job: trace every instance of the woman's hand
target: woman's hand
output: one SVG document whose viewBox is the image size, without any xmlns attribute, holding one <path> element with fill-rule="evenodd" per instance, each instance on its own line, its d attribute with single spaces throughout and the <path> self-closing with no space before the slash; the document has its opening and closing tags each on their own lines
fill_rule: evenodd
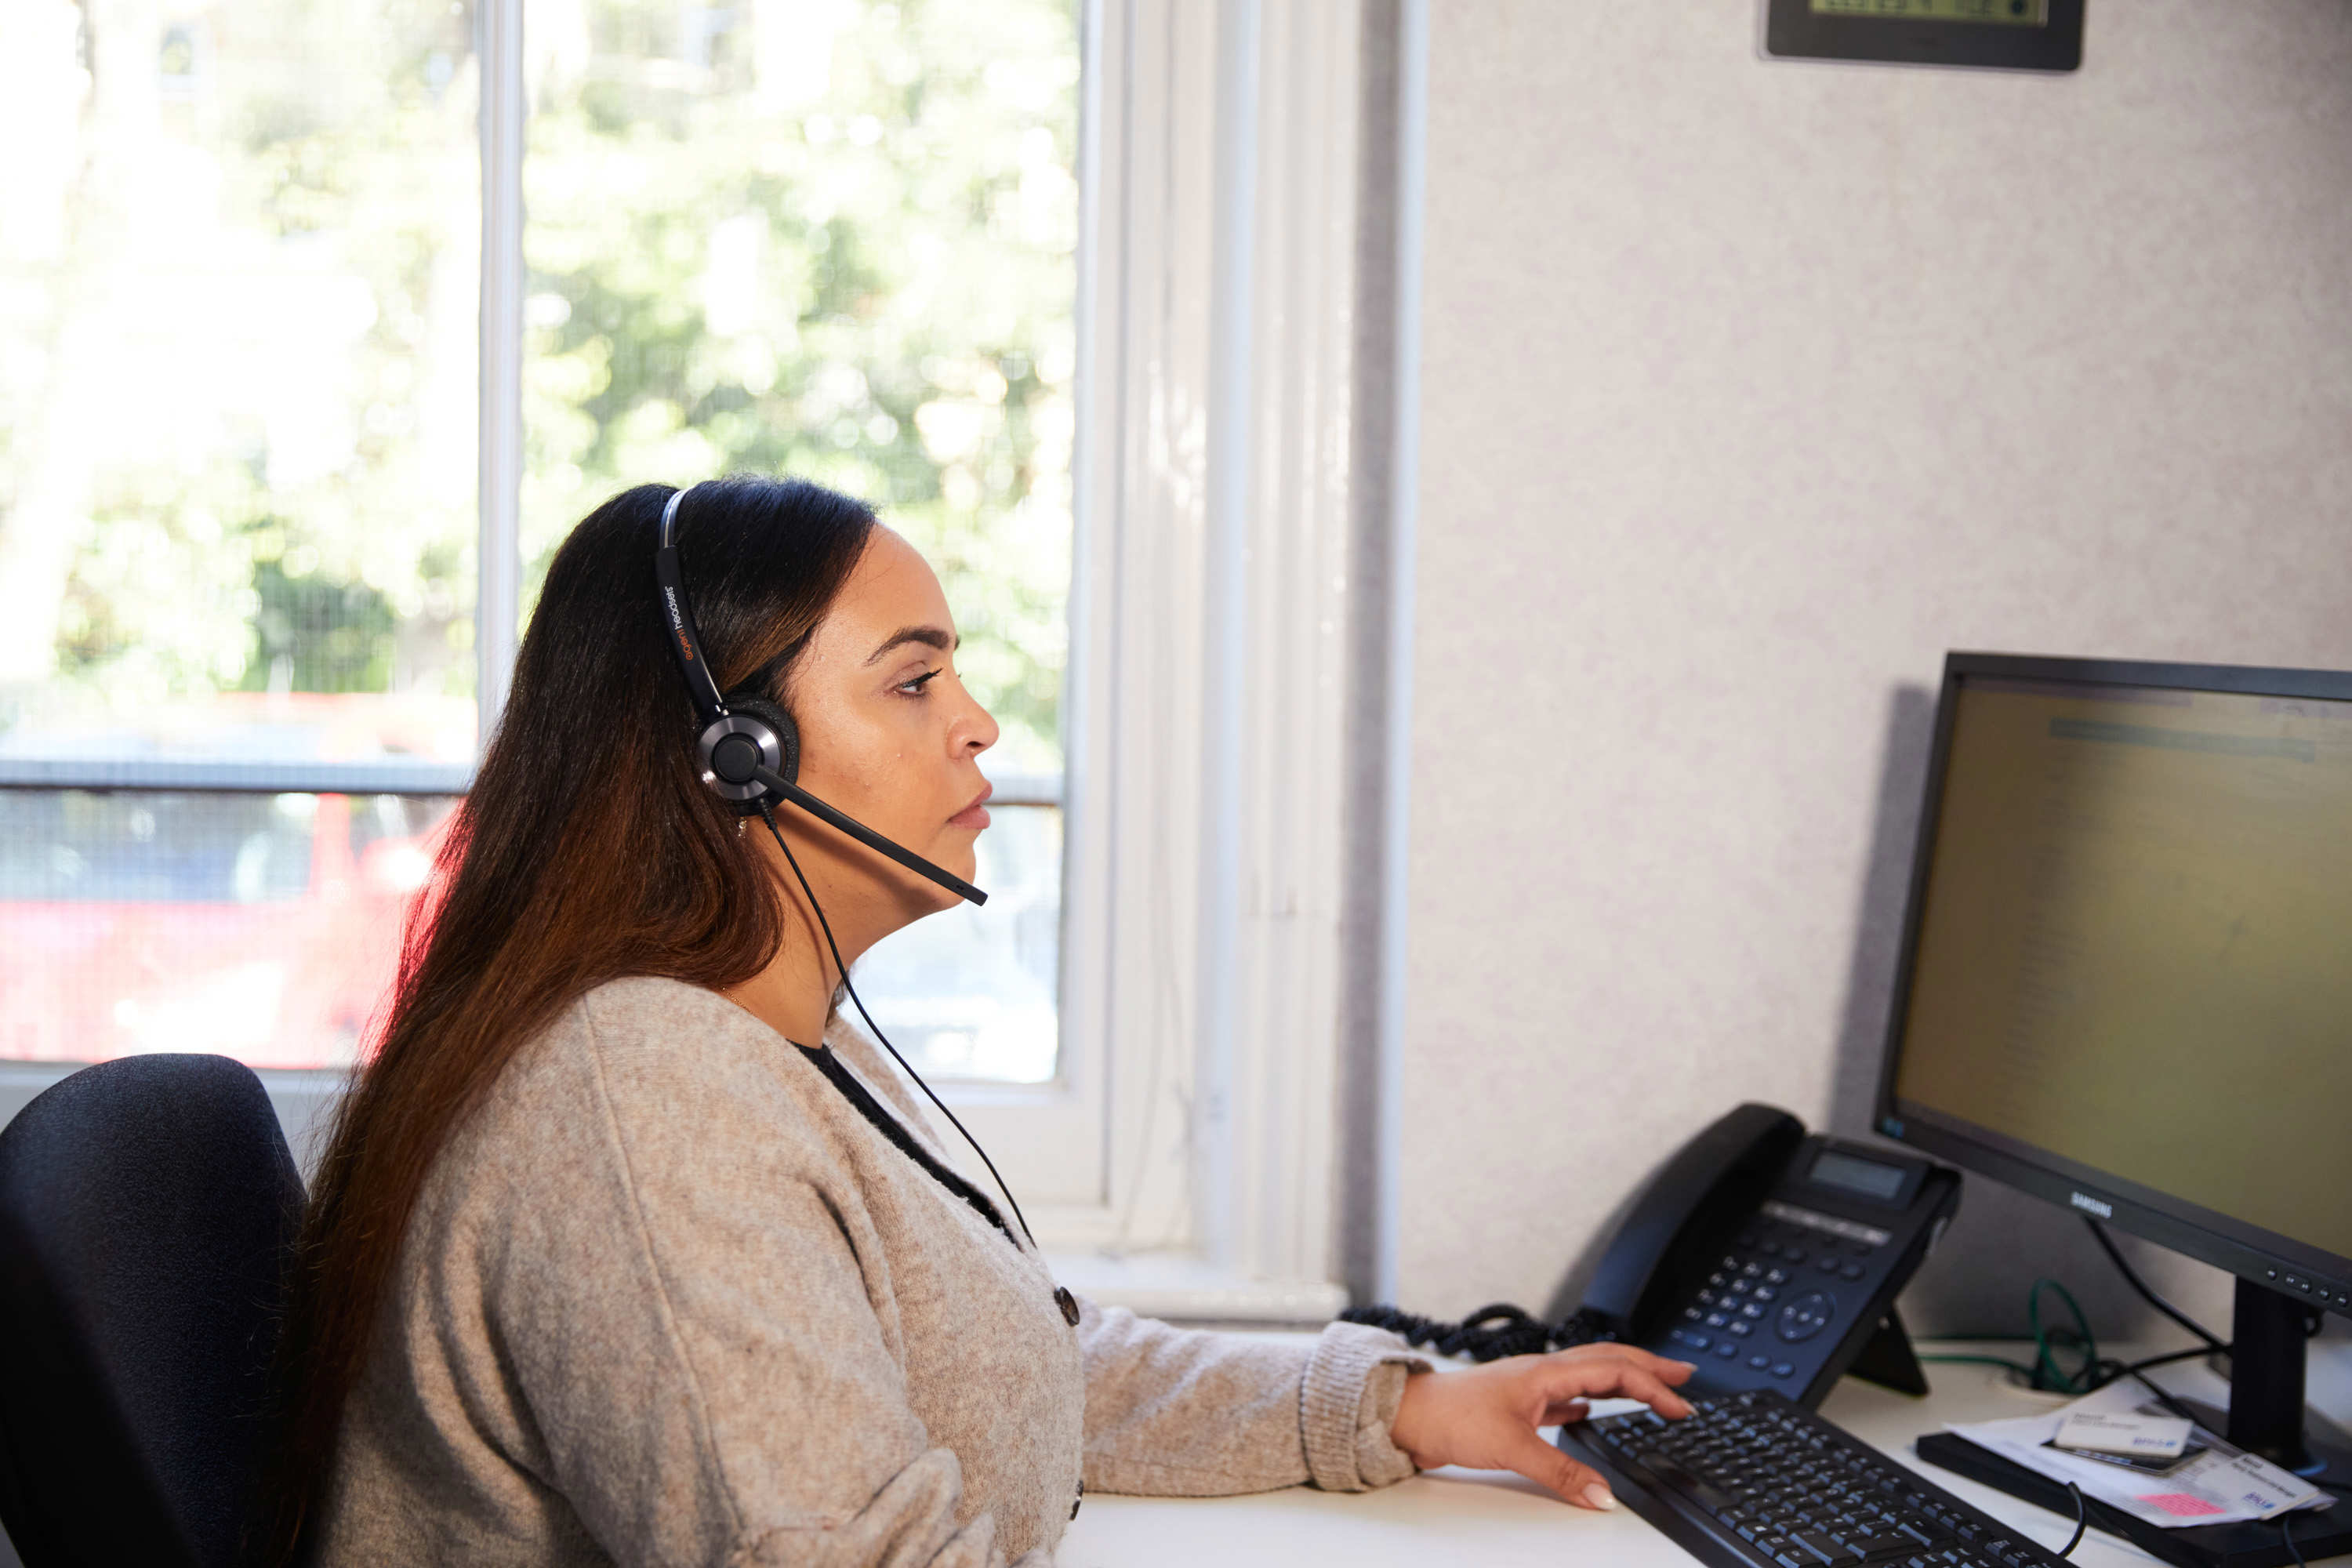
<svg viewBox="0 0 2352 1568">
<path fill-rule="evenodd" d="M 1515 1356 L 1459 1372 L 1418 1373 L 1409 1375 L 1391 1431 L 1391 1440 L 1423 1469 L 1448 1464 L 1516 1471 L 1568 1500 L 1601 1510 L 1617 1506 L 1601 1476 L 1537 1436 L 1538 1426 L 1583 1419 L 1589 1397 L 1630 1397 L 1644 1402 L 1664 1417 L 1681 1418 L 1692 1409 L 1671 1387 L 1688 1380 L 1694 1366 L 1627 1345 L 1603 1342 L 1546 1354 Z"/>
</svg>

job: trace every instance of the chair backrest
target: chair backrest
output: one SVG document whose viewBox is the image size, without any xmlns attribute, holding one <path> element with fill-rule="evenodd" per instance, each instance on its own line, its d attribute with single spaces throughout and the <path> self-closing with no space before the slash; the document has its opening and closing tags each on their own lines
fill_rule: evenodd
<svg viewBox="0 0 2352 1568">
<path fill-rule="evenodd" d="M 253 1510 L 268 1370 L 283 1300 L 282 1270 L 299 1223 L 304 1190 L 266 1092 L 251 1070 L 221 1056 L 162 1055 L 121 1058 L 74 1073 L 34 1099 L 0 1133 L 0 1516 L 26 1568 L 74 1563 L 232 1565 Z"/>
</svg>

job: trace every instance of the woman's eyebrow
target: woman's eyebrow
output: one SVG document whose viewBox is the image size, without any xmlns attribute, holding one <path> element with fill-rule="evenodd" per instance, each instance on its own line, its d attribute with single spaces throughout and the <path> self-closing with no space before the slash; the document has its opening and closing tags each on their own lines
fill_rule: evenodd
<svg viewBox="0 0 2352 1568">
<path fill-rule="evenodd" d="M 909 643 L 925 645 L 943 652 L 951 652 L 958 645 L 959 639 L 945 630 L 930 626 L 910 626 L 900 629 L 885 640 L 865 662 L 868 666 L 877 663 L 893 649 Z"/>
</svg>

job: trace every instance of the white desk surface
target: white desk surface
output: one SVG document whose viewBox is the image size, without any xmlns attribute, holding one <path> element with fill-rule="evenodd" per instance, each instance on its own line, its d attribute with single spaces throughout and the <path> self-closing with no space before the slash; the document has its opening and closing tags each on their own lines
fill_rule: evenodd
<svg viewBox="0 0 2352 1568">
<path fill-rule="evenodd" d="M 1058 1568 L 1149 1568 L 1210 1563 L 1224 1568 L 1330 1563 L 1362 1568 L 1463 1562 L 1504 1568 L 1521 1563 L 1552 1568 L 1686 1564 L 1694 1560 L 1626 1508 L 1602 1515 L 1568 1506 L 1512 1474 L 1450 1468 L 1430 1471 L 1370 1494 L 1333 1494 L 1303 1487 L 1239 1498 L 1192 1500 L 1088 1496 L 1055 1555 Z M 1911 1442 L 1945 1423 L 2027 1414 L 2064 1401 L 2011 1387 L 2000 1369 L 1967 1363 L 1933 1363 L 1927 1368 L 1933 1393 L 1923 1400 L 1845 1378 L 1825 1402 L 1822 1415 L 2051 1551 L 2063 1546 L 2074 1522 L 1917 1460 Z M 2342 1425 L 2352 1413 L 2352 1342 L 2315 1342 L 2307 1385 L 2312 1405 Z M 2158 1562 L 2132 1543 L 2092 1530 L 2069 1561 L 2093 1568 L 2121 1568 Z M 2183 1362 L 2152 1373 L 2168 1391 L 2218 1400 L 2226 1388 L 2198 1362 Z M 1923 1343 L 1922 1352 L 1976 1352 L 2021 1360 L 2019 1344 Z M 2103 1353 L 2130 1359 L 2178 1347 L 2102 1346 Z"/>
</svg>

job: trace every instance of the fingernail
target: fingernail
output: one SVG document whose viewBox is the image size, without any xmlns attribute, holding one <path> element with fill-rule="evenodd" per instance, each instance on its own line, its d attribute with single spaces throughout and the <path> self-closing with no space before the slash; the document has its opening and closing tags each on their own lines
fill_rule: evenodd
<svg viewBox="0 0 2352 1568">
<path fill-rule="evenodd" d="M 1587 1485 L 1583 1489 L 1581 1495 L 1586 1503 L 1596 1510 L 1607 1510 L 1615 1509 L 1618 1505 L 1613 1496 L 1604 1484 L 1597 1481 Z"/>
</svg>

